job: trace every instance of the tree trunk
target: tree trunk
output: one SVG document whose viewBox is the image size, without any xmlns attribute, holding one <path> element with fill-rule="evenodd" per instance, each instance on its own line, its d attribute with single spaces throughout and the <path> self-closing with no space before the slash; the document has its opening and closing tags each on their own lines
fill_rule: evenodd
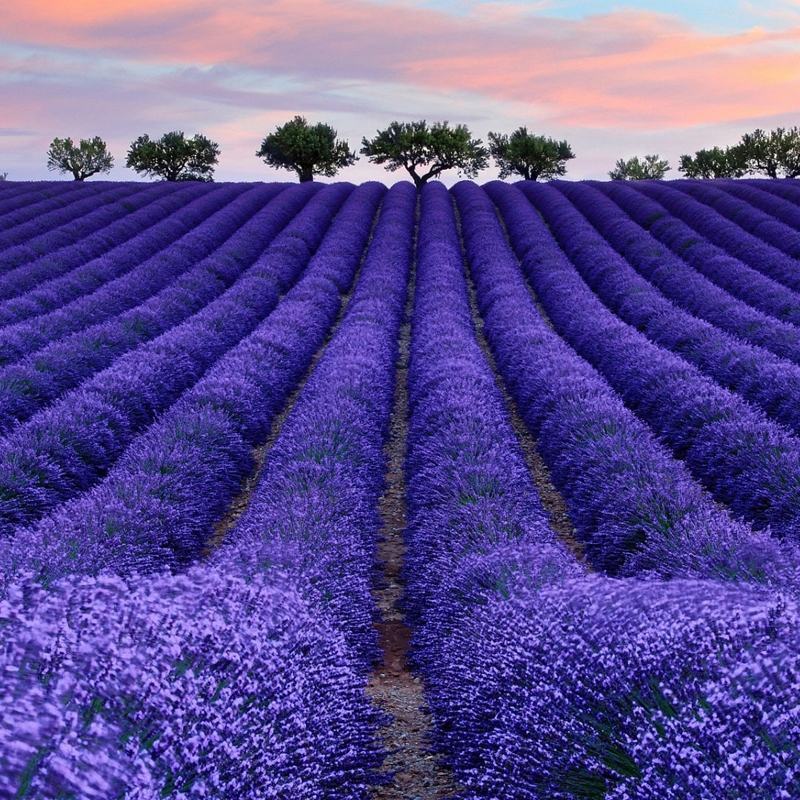
<svg viewBox="0 0 800 800">
<path fill-rule="evenodd" d="M 313 173 L 312 168 L 304 167 L 297 170 L 298 172 L 300 182 L 313 182 Z"/>
<path fill-rule="evenodd" d="M 419 176 L 415 170 L 411 167 L 406 167 L 406 168 L 414 182 L 417 189 L 420 189 L 424 184 L 427 179 L 427 176 Z"/>
</svg>

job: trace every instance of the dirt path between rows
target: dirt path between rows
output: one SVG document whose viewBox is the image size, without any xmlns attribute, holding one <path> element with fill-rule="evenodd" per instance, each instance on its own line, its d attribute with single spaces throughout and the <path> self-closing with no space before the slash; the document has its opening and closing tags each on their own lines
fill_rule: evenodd
<svg viewBox="0 0 800 800">
<path fill-rule="evenodd" d="M 353 279 L 347 292 L 340 296 L 340 307 L 335 320 L 323 342 L 314 354 L 303 376 L 288 397 L 280 413 L 275 416 L 270 427 L 270 431 L 265 441 L 252 449 L 253 468 L 243 482 L 240 491 L 232 500 L 224 516 L 217 521 L 204 549 L 203 556 L 208 557 L 222 542 L 248 508 L 265 466 L 267 455 L 277 440 L 288 417 L 330 342 L 341 325 L 356 287 L 374 236 L 374 232 L 379 218 L 382 206 L 382 201 L 374 216 L 370 232 Z M 284 298 L 282 294 L 278 302 Z"/>
<path fill-rule="evenodd" d="M 462 255 L 467 285 L 470 310 L 477 341 L 494 376 L 495 384 L 503 397 L 508 414 L 529 471 L 547 515 L 550 526 L 578 560 L 589 569 L 582 543 L 578 540 L 576 530 L 569 516 L 565 500 L 553 484 L 549 470 L 541 456 L 536 439 L 528 428 L 498 369 L 495 359 L 484 332 L 484 323 L 479 311 L 475 287 L 465 249 L 459 210 L 454 200 L 454 207 L 462 250 Z M 548 326 L 553 327 L 533 295 L 534 303 Z M 498 217 L 504 232 L 507 236 L 503 220 Z"/>
<path fill-rule="evenodd" d="M 408 656 L 411 632 L 398 605 L 403 593 L 401 574 L 405 550 L 403 535 L 406 519 L 404 467 L 408 426 L 408 405 L 407 382 L 410 341 L 410 320 L 415 282 L 412 265 L 404 321 L 400 333 L 394 404 L 385 452 L 387 457 L 386 489 L 380 501 L 379 509 L 382 521 L 378 549 L 378 560 L 382 575 L 374 595 L 381 617 L 377 625 L 384 660 L 372 674 L 368 686 L 368 693 L 377 707 L 391 715 L 392 721 L 382 732 L 383 744 L 388 753 L 384 768 L 385 774 L 393 776 L 389 783 L 375 787 L 372 797 L 376 800 L 445 800 L 459 789 L 450 770 L 441 764 L 430 750 L 428 741 L 432 725 L 430 717 L 426 710 L 421 680 L 409 669 Z"/>
</svg>

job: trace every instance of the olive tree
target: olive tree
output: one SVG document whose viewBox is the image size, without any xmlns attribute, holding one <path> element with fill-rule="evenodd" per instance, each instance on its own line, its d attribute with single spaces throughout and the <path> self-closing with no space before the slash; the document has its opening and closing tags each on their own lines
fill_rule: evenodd
<svg viewBox="0 0 800 800">
<path fill-rule="evenodd" d="M 766 133 L 762 128 L 743 135 L 737 147 L 746 163 L 748 172 L 765 175 L 771 178 L 792 178 L 800 176 L 800 129 L 793 127 L 789 129 L 780 127 Z"/>
<path fill-rule="evenodd" d="M 108 150 L 107 144 L 98 135 L 90 139 L 81 139 L 77 145 L 69 138 L 54 138 L 49 147 L 47 155 L 47 166 L 49 170 L 73 175 L 74 180 L 83 181 L 87 178 L 99 173 L 108 173 L 114 165 L 114 159 Z"/>
<path fill-rule="evenodd" d="M 127 156 L 126 166 L 141 174 L 158 177 L 168 181 L 183 181 L 187 180 L 206 181 L 213 181 L 213 174 L 220 152 L 219 146 L 204 135 L 198 134 L 188 139 L 181 130 L 164 134 L 160 139 L 154 140 L 146 134 L 139 137 L 131 143 Z"/>
<path fill-rule="evenodd" d="M 634 157 L 627 159 L 619 159 L 616 163 L 614 169 L 608 173 L 611 180 L 637 180 L 662 179 L 671 168 L 668 161 L 662 159 L 657 155 L 647 155 L 642 158 Z"/>
<path fill-rule="evenodd" d="M 267 165 L 295 171 L 298 175 L 300 182 L 313 181 L 314 174 L 334 177 L 339 169 L 354 164 L 357 158 L 346 141 L 337 138 L 336 130 L 323 122 L 311 126 L 303 116 L 296 116 L 265 137 L 256 155 L 264 160 Z"/>
<path fill-rule="evenodd" d="M 482 144 L 481 140 L 473 138 L 468 128 L 464 125 L 451 126 L 447 121 L 428 124 L 425 120 L 403 123 L 395 121 L 371 139 L 363 138 L 361 152 L 370 162 L 384 165 L 389 172 L 405 168 L 418 188 L 447 170 L 456 169 L 463 177 L 475 177 L 480 170 L 488 166 L 488 151 Z"/>
<path fill-rule="evenodd" d="M 683 173 L 688 178 L 700 178 L 704 179 L 721 178 L 740 178 L 747 172 L 747 160 L 742 148 L 738 146 L 724 148 L 716 147 L 696 151 L 694 156 L 685 154 L 680 157 L 679 171 Z"/>
<path fill-rule="evenodd" d="M 540 135 L 529 133 L 526 127 L 520 127 L 510 135 L 490 132 L 488 136 L 490 152 L 500 169 L 500 178 L 504 179 L 512 175 L 518 175 L 527 180 L 549 179 L 562 176 L 566 173 L 566 161 L 575 157 L 570 145 L 566 140 L 559 141 Z"/>
</svg>

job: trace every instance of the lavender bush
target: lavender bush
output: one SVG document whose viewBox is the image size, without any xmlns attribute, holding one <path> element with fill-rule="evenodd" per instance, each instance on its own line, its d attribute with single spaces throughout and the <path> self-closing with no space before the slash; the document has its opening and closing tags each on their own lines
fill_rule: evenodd
<svg viewBox="0 0 800 800">
<path fill-rule="evenodd" d="M 4 682 L 4 700 L 0 716 L 0 794 L 5 797 L 106 799 L 207 798 L 238 797 L 279 799 L 290 795 L 316 800 L 340 798 L 366 799 L 380 755 L 374 733 L 379 717 L 369 704 L 341 636 L 303 600 L 297 585 L 274 571 L 262 579 L 246 580 L 203 566 L 181 576 L 156 576 L 128 581 L 109 576 L 61 583 L 47 591 L 20 583 L 0 605 L 0 667 Z"/>
<path fill-rule="evenodd" d="M 631 408 L 651 425 L 710 491 L 736 513 L 782 537 L 795 537 L 800 509 L 800 440 L 787 434 L 783 427 L 771 422 L 738 397 L 716 385 L 686 361 L 651 343 L 642 333 L 625 324 L 604 306 L 580 277 L 533 207 L 526 210 L 516 204 L 519 216 L 506 221 L 527 275 L 554 325 L 573 347 L 598 369 Z M 492 196 L 519 197 L 519 189 L 493 183 Z M 537 246 L 527 249 L 520 236 L 533 237 Z M 541 198 L 533 184 L 525 185 L 530 197 Z"/>
<path fill-rule="evenodd" d="M 409 278 L 415 277 L 408 372 L 407 510 L 404 610 L 413 635 L 411 655 L 433 718 L 432 744 L 453 769 L 465 800 L 793 798 L 800 794 L 798 555 L 799 437 L 796 294 L 758 269 L 778 276 L 794 248 L 798 185 L 755 182 L 628 187 L 599 184 L 509 185 L 379 185 L 14 185 L 0 196 L 0 519 L 5 536 L 0 553 L 0 795 L 44 800 L 194 798 L 368 800 L 381 777 L 383 715 L 368 701 L 364 686 L 379 656 L 374 593 L 384 474 Z M 573 524 L 555 535 L 519 439 L 538 449 Z M 253 489 L 253 457 L 262 445 L 267 458 Z"/>
<path fill-rule="evenodd" d="M 751 306 L 782 321 L 794 324 L 800 323 L 800 295 L 730 255 L 723 249 L 702 238 L 686 223 L 674 216 L 661 204 L 626 185 L 591 182 L 590 184 L 610 197 L 630 216 L 656 239 L 664 244 L 697 271 L 730 294 Z"/>
<path fill-rule="evenodd" d="M 441 722 L 438 728 L 442 744 L 451 751 L 458 775 L 468 788 L 467 797 L 506 800 L 529 798 L 668 798 L 745 797 L 761 800 L 795 797 L 800 787 L 800 712 L 795 689 L 800 667 L 797 603 L 764 591 L 703 581 L 646 582 L 583 578 L 540 589 L 506 583 L 488 596 L 452 634 L 429 674 L 431 705 Z"/>
</svg>

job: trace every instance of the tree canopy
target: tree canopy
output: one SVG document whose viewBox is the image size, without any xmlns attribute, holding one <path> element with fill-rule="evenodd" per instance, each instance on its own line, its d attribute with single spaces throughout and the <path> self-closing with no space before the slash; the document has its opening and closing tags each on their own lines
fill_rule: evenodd
<svg viewBox="0 0 800 800">
<path fill-rule="evenodd" d="M 323 122 L 311 126 L 303 116 L 295 116 L 292 120 L 288 121 L 266 136 L 256 154 L 270 166 L 296 171 L 301 182 L 312 181 L 315 174 L 332 177 L 342 168 L 354 164 L 358 157 L 350 148 L 347 142 L 337 138 L 336 130 Z"/>
<path fill-rule="evenodd" d="M 735 178 L 742 177 L 747 171 L 747 161 L 741 147 L 737 146 L 725 148 L 715 147 L 708 149 L 702 149 L 697 151 L 694 156 L 685 154 L 680 157 L 680 164 L 678 168 L 687 178 L 700 178 L 704 179 L 719 178 Z"/>
<path fill-rule="evenodd" d="M 661 159 L 659 155 L 651 154 L 641 158 L 637 156 L 629 159 L 619 159 L 616 163 L 614 169 L 608 173 L 611 180 L 635 180 L 662 179 L 671 168 L 668 161 Z"/>
<path fill-rule="evenodd" d="M 789 129 L 780 127 L 768 132 L 761 129 L 743 135 L 741 141 L 736 147 L 746 162 L 748 171 L 774 178 L 782 177 L 789 178 L 800 176 L 800 130 L 796 126 Z"/>
<path fill-rule="evenodd" d="M 425 120 L 403 123 L 394 120 L 386 129 L 379 131 L 373 139 L 363 138 L 361 152 L 373 163 L 384 165 L 390 172 L 402 168 L 407 170 L 416 186 L 420 187 L 446 170 L 457 169 L 463 177 L 476 177 L 479 171 L 487 166 L 489 153 L 480 140 L 472 138 L 470 131 L 465 125 L 450 126 L 447 121 L 428 124 Z"/>
<path fill-rule="evenodd" d="M 560 141 L 540 135 L 529 133 L 526 127 L 520 127 L 510 135 L 490 132 L 488 136 L 490 151 L 500 170 L 500 178 L 504 179 L 512 175 L 518 175 L 527 180 L 549 179 L 566 174 L 565 162 L 575 157 L 569 143 L 564 140 Z"/>
<path fill-rule="evenodd" d="M 188 139 L 181 130 L 165 133 L 159 140 L 153 140 L 146 134 L 139 137 L 132 143 L 128 152 L 126 165 L 139 173 L 162 178 L 168 181 L 181 181 L 186 180 L 209 181 L 213 180 L 213 174 L 220 152 L 219 146 L 204 135 L 198 134 Z"/>
<path fill-rule="evenodd" d="M 49 170 L 73 175 L 75 181 L 81 181 L 96 174 L 109 172 L 114 164 L 114 159 L 102 138 L 96 136 L 91 139 L 81 139 L 77 146 L 71 138 L 54 138 L 49 147 L 47 155 L 47 166 Z"/>
</svg>

